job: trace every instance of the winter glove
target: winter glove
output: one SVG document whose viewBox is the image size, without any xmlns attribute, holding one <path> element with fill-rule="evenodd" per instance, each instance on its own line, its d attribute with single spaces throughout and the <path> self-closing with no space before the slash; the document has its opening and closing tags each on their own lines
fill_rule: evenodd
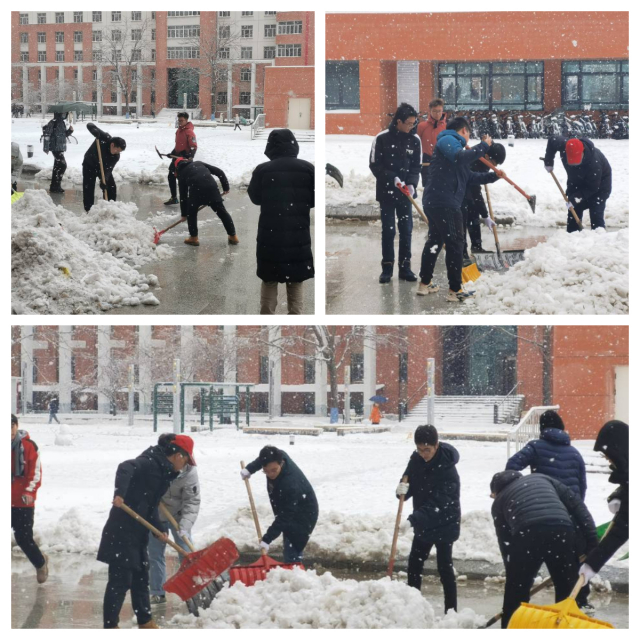
<svg viewBox="0 0 640 640">
<path fill-rule="evenodd" d="M 579 575 L 583 575 L 585 579 L 585 585 L 589 583 L 589 582 L 597 573 L 587 564 L 582 564 L 579 569 Z"/>
<path fill-rule="evenodd" d="M 100 181 L 99 185 L 101 190 L 103 191 L 107 190 L 107 185 L 101 181 Z"/>
<path fill-rule="evenodd" d="M 248 479 L 251 475 L 251 473 L 246 469 L 242 469 L 240 473 L 242 481 Z"/>
<path fill-rule="evenodd" d="M 261 549 L 264 549 L 265 553 L 268 553 L 270 545 L 263 540 L 262 540 L 259 545 Z"/>
<path fill-rule="evenodd" d="M 412 198 L 413 197 L 417 194 L 416 193 L 415 189 L 413 185 L 408 185 L 409 192 Z"/>
<path fill-rule="evenodd" d="M 25 505 L 29 506 L 34 504 L 34 499 L 32 495 L 31 495 L 26 494 L 22 496 L 22 501 Z"/>
<path fill-rule="evenodd" d="M 566 204 L 567 209 L 570 210 L 574 207 L 573 203 L 571 201 L 567 201 Z"/>
<path fill-rule="evenodd" d="M 554 168 L 553 165 L 549 166 L 550 165 L 545 165 L 544 167 L 546 171 L 550 173 L 552 172 Z"/>
<path fill-rule="evenodd" d="M 190 539 L 189 533 L 188 531 L 181 528 L 178 532 L 178 534 L 181 538 L 185 538 Z"/>
<path fill-rule="evenodd" d="M 394 179 L 394 184 L 397 188 L 401 189 L 401 188 L 405 187 L 405 183 L 402 181 L 396 176 Z"/>
<path fill-rule="evenodd" d="M 407 519 L 410 524 L 410 525 L 413 529 L 415 526 L 413 514 L 410 514 Z"/>
<path fill-rule="evenodd" d="M 621 505 L 621 501 L 618 499 L 613 499 L 608 503 L 608 507 L 611 513 L 615 515 L 616 514 L 617 514 L 619 510 Z"/>
<path fill-rule="evenodd" d="M 402 496 L 407 494 L 409 489 L 409 484 L 407 483 L 400 482 L 398 486 L 397 485 L 396 494 L 398 496 Z"/>
<path fill-rule="evenodd" d="M 487 218 L 482 218 L 483 223 L 486 225 L 489 230 L 493 229 L 496 225 L 496 223 L 489 217 L 485 217 Z"/>
</svg>

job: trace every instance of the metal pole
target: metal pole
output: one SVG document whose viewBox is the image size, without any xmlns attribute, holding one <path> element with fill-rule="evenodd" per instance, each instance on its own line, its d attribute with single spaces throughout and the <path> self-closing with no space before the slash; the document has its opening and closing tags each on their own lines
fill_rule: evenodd
<svg viewBox="0 0 640 640">
<path fill-rule="evenodd" d="M 27 370 L 27 364 L 23 362 L 22 370 L 21 393 L 22 416 L 26 416 L 27 410 L 27 401 L 26 392 L 27 386 L 26 382 Z"/>
<path fill-rule="evenodd" d="M 135 374 L 135 368 L 133 364 L 129 364 L 129 376 L 128 399 L 128 425 L 133 427 L 134 423 L 134 396 Z"/>
<path fill-rule="evenodd" d="M 275 416 L 274 398 L 275 390 L 275 383 L 273 373 L 274 365 L 273 361 L 270 361 L 269 366 L 269 417 L 272 421 Z"/>
<path fill-rule="evenodd" d="M 350 392 L 349 388 L 350 378 L 350 366 L 344 366 L 344 424 L 350 424 Z"/>
<path fill-rule="evenodd" d="M 173 425 L 175 434 L 179 434 L 181 429 L 180 402 L 180 389 L 181 385 L 180 370 L 180 359 L 174 359 L 173 368 L 173 374 L 174 378 L 173 383 Z"/>
<path fill-rule="evenodd" d="M 427 362 L 427 394 L 428 398 L 427 411 L 427 420 L 428 424 L 435 426 L 435 358 L 429 358 Z"/>
</svg>

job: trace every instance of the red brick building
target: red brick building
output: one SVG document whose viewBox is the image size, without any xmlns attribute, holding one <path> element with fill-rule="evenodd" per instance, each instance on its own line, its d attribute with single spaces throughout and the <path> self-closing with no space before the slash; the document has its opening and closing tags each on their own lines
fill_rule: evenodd
<svg viewBox="0 0 640 640">
<path fill-rule="evenodd" d="M 432 97 L 443 97 L 448 111 L 519 109 L 523 111 L 551 111 L 561 106 L 569 111 L 576 109 L 628 109 L 629 13 L 622 11 L 506 11 L 482 12 L 392 13 L 335 13 L 326 15 L 326 132 L 375 135 L 387 125 L 399 102 L 407 101 L 423 113 Z"/>
</svg>

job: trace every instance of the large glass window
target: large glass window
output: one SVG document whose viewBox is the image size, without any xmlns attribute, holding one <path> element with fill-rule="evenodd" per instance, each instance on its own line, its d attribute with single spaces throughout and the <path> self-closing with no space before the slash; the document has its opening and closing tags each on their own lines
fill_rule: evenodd
<svg viewBox="0 0 640 640">
<path fill-rule="evenodd" d="M 179 38 L 200 37 L 200 25 L 176 25 L 174 26 L 168 26 L 168 30 L 167 35 L 168 38 Z"/>
<path fill-rule="evenodd" d="M 359 62 L 355 61 L 326 61 L 326 86 L 325 107 L 327 111 L 343 109 L 356 110 L 360 110 L 359 71 Z"/>
<path fill-rule="evenodd" d="M 301 44 L 279 44 L 277 50 L 277 57 L 301 57 Z"/>
<path fill-rule="evenodd" d="M 278 23 L 278 35 L 301 34 L 302 32 L 302 21 L 286 21 Z"/>
<path fill-rule="evenodd" d="M 563 61 L 562 66 L 562 102 L 565 109 L 629 108 L 629 76 L 628 61 Z"/>
<path fill-rule="evenodd" d="M 524 109 L 541 110 L 543 106 L 543 76 L 544 68 L 542 62 L 513 62 L 483 63 L 444 63 L 439 65 L 440 96 L 444 99 L 447 107 L 458 110 L 477 109 Z"/>
</svg>

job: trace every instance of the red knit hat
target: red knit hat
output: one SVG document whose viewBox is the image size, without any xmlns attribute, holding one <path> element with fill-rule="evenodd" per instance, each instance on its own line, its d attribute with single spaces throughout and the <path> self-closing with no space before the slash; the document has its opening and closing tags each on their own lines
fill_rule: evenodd
<svg viewBox="0 0 640 640">
<path fill-rule="evenodd" d="M 194 442 L 192 438 L 186 435 L 176 435 L 171 444 L 175 445 L 187 453 L 189 457 L 189 464 L 196 467 L 196 462 L 193 456 Z"/>
<path fill-rule="evenodd" d="M 565 149 L 566 151 L 567 162 L 571 165 L 577 165 L 581 163 L 584 150 L 584 145 L 578 138 L 572 138 L 567 141 Z"/>
</svg>

